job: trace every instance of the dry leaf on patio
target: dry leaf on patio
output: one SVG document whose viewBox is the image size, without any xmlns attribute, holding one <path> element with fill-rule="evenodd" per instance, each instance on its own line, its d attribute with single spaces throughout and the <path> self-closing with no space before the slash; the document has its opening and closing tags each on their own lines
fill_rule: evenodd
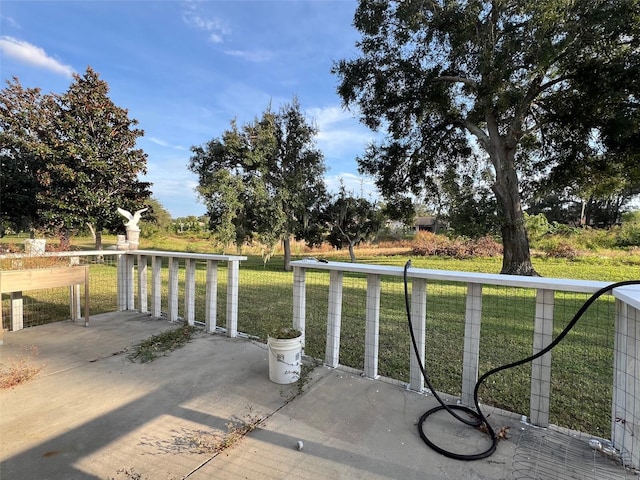
<svg viewBox="0 0 640 480">
<path fill-rule="evenodd" d="M 508 439 L 508 432 L 510 428 L 511 427 L 506 426 L 505 427 L 501 427 L 496 433 L 496 438 L 499 440 Z"/>
<path fill-rule="evenodd" d="M 508 439 L 508 432 L 510 428 L 510 427 L 506 426 L 498 429 L 496 433 L 496 439 L 499 441 L 504 439 Z M 477 427 L 481 432 L 488 434 L 489 432 L 487 425 L 484 423 Z"/>
</svg>

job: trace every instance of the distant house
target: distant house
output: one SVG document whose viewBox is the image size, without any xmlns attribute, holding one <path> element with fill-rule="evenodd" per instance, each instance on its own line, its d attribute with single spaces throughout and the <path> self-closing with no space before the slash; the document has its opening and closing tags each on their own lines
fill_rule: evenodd
<svg viewBox="0 0 640 480">
<path fill-rule="evenodd" d="M 396 220 L 387 220 L 385 223 L 385 228 L 392 233 L 395 234 L 403 232 L 405 230 L 406 226 L 403 222 Z"/>
<path fill-rule="evenodd" d="M 423 231 L 436 232 L 436 216 L 419 216 L 414 219 L 413 230 L 416 232 Z M 386 220 L 385 227 L 392 233 L 408 232 L 412 231 L 411 226 L 396 220 Z M 440 223 L 438 227 L 442 227 L 442 223 Z"/>
<path fill-rule="evenodd" d="M 414 224 L 416 232 L 423 231 L 435 232 L 436 226 L 436 216 L 417 216 L 415 220 Z"/>
</svg>

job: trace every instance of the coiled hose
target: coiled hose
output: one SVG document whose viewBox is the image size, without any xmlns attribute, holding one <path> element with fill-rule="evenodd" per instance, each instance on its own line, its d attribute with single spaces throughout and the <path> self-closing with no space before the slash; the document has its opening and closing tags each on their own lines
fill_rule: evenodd
<svg viewBox="0 0 640 480">
<path fill-rule="evenodd" d="M 553 349 L 556 345 L 560 343 L 594 301 L 607 292 L 619 287 L 631 285 L 640 285 L 640 280 L 631 280 L 614 283 L 602 288 L 594 293 L 584 303 L 560 334 L 547 346 L 535 354 L 515 362 L 491 369 L 481 376 L 476 383 L 474 390 L 474 397 L 475 410 L 466 406 L 454 404 L 448 404 L 442 400 L 433 385 L 421 361 L 415 336 L 410 311 L 408 287 L 408 270 L 411 266 L 411 259 L 404 266 L 404 291 L 406 312 L 408 324 L 414 352 L 423 377 L 428 387 L 440 405 L 431 409 L 421 416 L 418 423 L 419 434 L 422 439 L 430 448 L 447 457 L 459 460 L 471 461 L 486 458 L 492 455 L 497 449 L 498 438 L 494 430 L 487 420 L 480 407 L 478 397 L 478 392 L 481 385 L 487 378 L 501 371 L 519 366 L 537 359 Z M 433 443 L 424 432 L 423 425 L 429 416 L 444 409 L 459 421 L 471 427 L 479 428 L 491 438 L 491 444 L 485 451 L 473 454 L 461 454 L 449 451 Z M 460 412 L 467 416 L 462 416 Z"/>
</svg>

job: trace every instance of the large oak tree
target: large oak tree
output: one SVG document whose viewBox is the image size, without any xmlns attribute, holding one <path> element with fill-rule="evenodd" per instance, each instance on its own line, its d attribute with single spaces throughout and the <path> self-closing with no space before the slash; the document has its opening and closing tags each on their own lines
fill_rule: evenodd
<svg viewBox="0 0 640 480">
<path fill-rule="evenodd" d="M 520 179 L 523 175 L 544 176 L 563 163 L 578 161 L 609 149 L 626 150 L 615 142 L 627 144 L 633 140 L 620 134 L 637 119 L 640 14 L 637 0 L 406 0 L 400 1 L 360 0 L 353 24 L 361 33 L 358 58 L 336 62 L 332 70 L 340 77 L 338 92 L 347 106 L 357 105 L 363 122 L 372 128 L 387 131 L 386 140 L 370 146 L 359 160 L 361 171 L 374 175 L 384 195 L 412 188 L 418 194 L 426 179 L 452 168 L 473 154 L 483 154 L 493 171 L 492 189 L 500 209 L 504 252 L 502 273 L 534 275 L 522 208 Z"/>
</svg>

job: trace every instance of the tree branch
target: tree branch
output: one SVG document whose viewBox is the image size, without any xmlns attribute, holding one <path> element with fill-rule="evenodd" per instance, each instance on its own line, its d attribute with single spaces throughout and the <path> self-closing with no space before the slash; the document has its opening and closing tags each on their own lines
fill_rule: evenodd
<svg viewBox="0 0 640 480">
<path fill-rule="evenodd" d="M 537 94 L 541 93 L 545 90 L 546 90 L 563 81 L 570 79 L 573 75 L 565 75 L 560 77 L 559 77 L 539 86 L 537 90 Z"/>
<path fill-rule="evenodd" d="M 543 79 L 542 74 L 538 74 L 532 82 L 527 92 L 518 106 L 514 114 L 513 120 L 510 126 L 511 133 L 517 135 L 519 139 L 522 135 L 523 121 L 532 104 L 535 99 L 543 90 L 541 90 L 541 83 Z"/>
<path fill-rule="evenodd" d="M 436 82 L 459 83 L 466 85 L 476 90 L 479 84 L 474 80 L 462 77 L 456 76 L 451 76 L 446 75 L 435 78 L 433 81 Z"/>
<path fill-rule="evenodd" d="M 466 119 L 461 119 L 460 121 L 461 125 L 465 128 L 478 139 L 487 152 L 489 151 L 489 146 L 490 140 L 488 136 L 485 131 L 484 131 L 474 123 Z"/>
</svg>

